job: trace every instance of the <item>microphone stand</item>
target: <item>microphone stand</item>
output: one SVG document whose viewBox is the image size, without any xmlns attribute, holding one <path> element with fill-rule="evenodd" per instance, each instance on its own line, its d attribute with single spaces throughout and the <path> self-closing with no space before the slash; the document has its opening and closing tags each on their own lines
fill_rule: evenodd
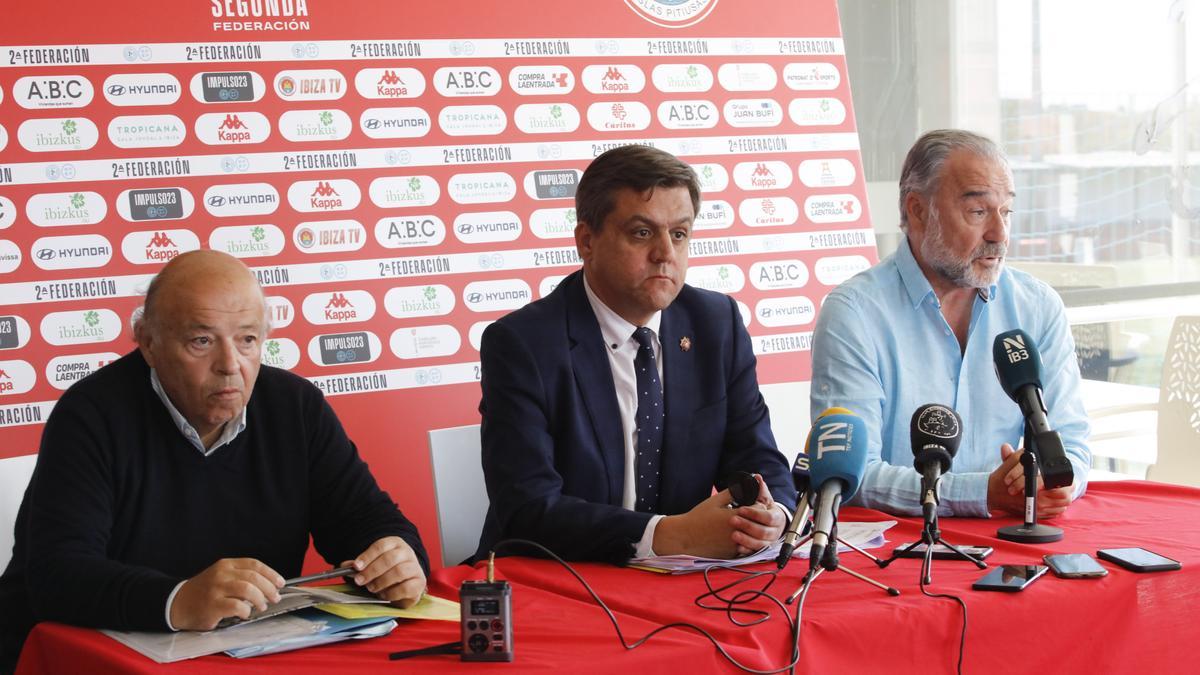
<svg viewBox="0 0 1200 675">
<path fill-rule="evenodd" d="M 904 554 L 921 544 L 925 544 L 927 548 L 927 553 L 922 559 L 921 579 L 927 584 L 932 584 L 932 548 L 935 544 L 939 544 L 952 551 L 959 557 L 973 563 L 980 569 L 984 569 L 988 566 L 983 562 L 942 538 L 938 525 L 938 518 L 935 507 L 932 511 L 932 516 L 925 518 L 921 539 L 920 539 L 894 551 L 891 557 L 884 561 L 877 561 L 881 568 L 886 567 Z"/>
<path fill-rule="evenodd" d="M 1024 488 L 1025 499 L 1024 524 L 1002 527 L 997 530 L 997 538 L 1020 543 L 1047 543 L 1062 540 L 1064 535 L 1061 528 L 1037 523 L 1036 504 L 1038 475 L 1040 470 L 1035 433 L 1030 422 L 1026 418 L 1024 437 L 1024 451 L 1020 459 L 1024 472 L 1025 483 Z"/>
<path fill-rule="evenodd" d="M 804 577 L 800 587 L 791 595 L 787 598 L 786 603 L 791 604 L 825 571 L 841 571 L 857 579 L 882 590 L 891 596 L 900 596 L 900 591 L 841 565 L 838 558 L 838 543 L 845 544 L 854 550 L 879 563 L 879 559 L 858 547 L 845 542 L 837 536 L 837 523 L 836 516 L 830 534 L 831 545 L 826 546 L 818 565 L 810 560 L 810 568 Z M 798 546 L 812 537 L 811 533 L 796 544 Z"/>
</svg>

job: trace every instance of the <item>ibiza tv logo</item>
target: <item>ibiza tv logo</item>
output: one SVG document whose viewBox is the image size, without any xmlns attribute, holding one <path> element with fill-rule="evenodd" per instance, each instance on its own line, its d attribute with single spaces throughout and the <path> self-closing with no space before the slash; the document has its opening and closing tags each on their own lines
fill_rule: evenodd
<svg viewBox="0 0 1200 675">
<path fill-rule="evenodd" d="M 645 20 L 658 26 L 668 28 L 682 28 L 694 25 L 704 20 L 718 4 L 718 0 L 625 0 L 626 5 L 636 14 Z"/>
</svg>

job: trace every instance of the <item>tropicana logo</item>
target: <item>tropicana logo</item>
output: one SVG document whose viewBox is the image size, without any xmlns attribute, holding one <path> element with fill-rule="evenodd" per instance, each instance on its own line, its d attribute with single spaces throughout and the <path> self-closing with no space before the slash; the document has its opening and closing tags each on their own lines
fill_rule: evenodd
<svg viewBox="0 0 1200 675">
<path fill-rule="evenodd" d="M 247 125 L 241 121 L 237 114 L 227 114 L 221 124 L 219 125 L 217 134 L 220 141 L 229 143 L 246 142 L 251 141 L 251 134 Z"/>
</svg>

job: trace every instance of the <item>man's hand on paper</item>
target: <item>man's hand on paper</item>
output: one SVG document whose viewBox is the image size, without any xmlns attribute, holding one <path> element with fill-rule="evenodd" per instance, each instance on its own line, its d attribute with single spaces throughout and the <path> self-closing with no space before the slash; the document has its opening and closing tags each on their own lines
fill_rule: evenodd
<svg viewBox="0 0 1200 675">
<path fill-rule="evenodd" d="M 402 538 L 394 536 L 379 538 L 353 561 L 344 561 L 341 566 L 353 566 L 358 572 L 354 577 L 354 582 L 377 596 L 403 608 L 408 608 L 419 601 L 426 588 L 426 578 L 414 551 Z"/>
<path fill-rule="evenodd" d="M 248 558 L 229 558 L 219 560 L 197 575 L 184 582 L 175 596 L 170 608 L 170 623 L 176 630 L 212 630 L 223 618 L 234 617 L 246 620 L 255 609 L 261 611 L 280 600 L 279 590 L 284 584 L 284 578 L 262 562 Z"/>
</svg>

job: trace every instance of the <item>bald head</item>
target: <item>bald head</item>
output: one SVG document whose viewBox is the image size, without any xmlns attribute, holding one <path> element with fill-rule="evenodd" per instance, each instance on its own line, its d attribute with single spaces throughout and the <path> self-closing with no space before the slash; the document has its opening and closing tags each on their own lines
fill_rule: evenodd
<svg viewBox="0 0 1200 675">
<path fill-rule="evenodd" d="M 175 257 L 156 276 L 148 289 L 143 313 L 134 326 L 135 338 L 146 361 L 155 370 L 164 391 L 175 407 L 197 431 L 207 448 L 218 438 L 225 423 L 239 415 L 249 400 L 259 369 L 261 345 L 268 328 L 263 292 L 252 272 L 239 260 L 226 254 L 209 250 L 197 250 Z"/>
</svg>

